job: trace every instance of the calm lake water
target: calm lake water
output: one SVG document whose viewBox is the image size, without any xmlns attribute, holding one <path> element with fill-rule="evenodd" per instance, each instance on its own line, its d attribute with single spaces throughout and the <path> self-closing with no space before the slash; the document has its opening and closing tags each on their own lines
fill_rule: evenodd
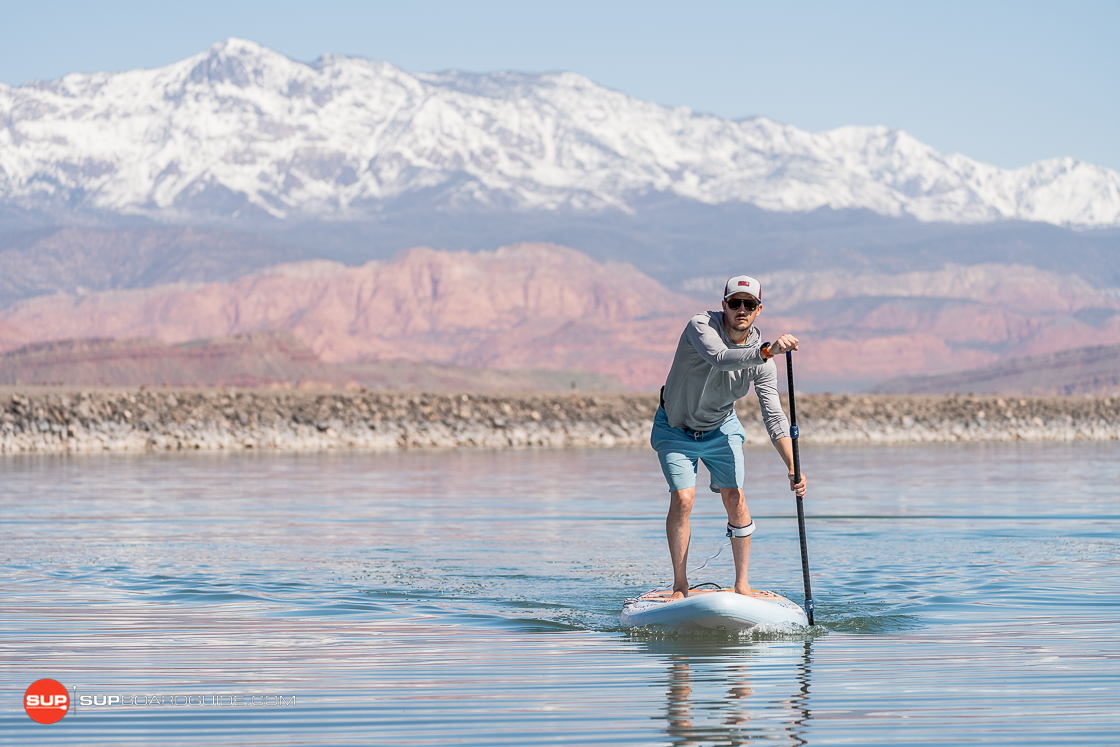
<svg viewBox="0 0 1120 747">
<path fill-rule="evenodd" d="M 619 629 L 622 601 L 671 579 L 663 531 L 667 494 L 652 450 L 636 449 L 371 453 L 28 456 L 1 459 L 0 744 L 483 745 L 1118 744 L 1120 730 L 1120 443 L 1076 443 L 861 448 L 805 447 L 809 544 L 818 624 L 810 631 L 750 636 L 670 635 Z M 751 584 L 803 601 L 794 503 L 773 450 L 747 449 L 748 463 L 757 467 L 750 504 L 759 528 L 752 541 Z M 80 706 L 54 725 L 35 724 L 22 710 L 22 693 L 35 680 L 48 677 L 100 700 L 119 694 L 146 705 Z M 725 541 L 719 498 L 705 493 L 694 512 L 691 566 L 698 566 Z M 691 581 L 732 581 L 728 551 Z"/>
</svg>

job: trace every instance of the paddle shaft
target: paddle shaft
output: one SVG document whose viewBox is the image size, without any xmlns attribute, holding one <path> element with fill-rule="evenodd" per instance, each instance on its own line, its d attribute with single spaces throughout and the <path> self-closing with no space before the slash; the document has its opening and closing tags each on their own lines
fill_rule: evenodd
<svg viewBox="0 0 1120 747">
<path fill-rule="evenodd" d="M 799 534 L 807 618 L 810 626 L 814 624 L 814 606 L 812 595 L 809 570 L 803 499 L 799 494 L 796 499 Z M 787 351 L 786 355 L 792 448 L 793 456 L 794 480 L 795 484 L 800 483 L 801 477 L 798 442 L 798 428 L 796 422 L 796 413 L 792 355 L 792 351 Z"/>
</svg>

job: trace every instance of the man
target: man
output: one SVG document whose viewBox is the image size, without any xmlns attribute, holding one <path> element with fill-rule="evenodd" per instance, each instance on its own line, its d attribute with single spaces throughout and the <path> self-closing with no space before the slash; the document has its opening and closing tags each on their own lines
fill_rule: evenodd
<svg viewBox="0 0 1120 747">
<path fill-rule="evenodd" d="M 681 336 L 651 432 L 651 445 L 656 449 L 671 495 L 666 531 L 674 572 L 673 600 L 688 596 L 687 560 L 690 531 L 689 517 L 694 502 L 697 462 L 703 460 L 711 475 L 711 491 L 720 493 L 728 516 L 727 536 L 731 537 L 736 575 L 734 591 L 743 594 L 749 593 L 748 573 L 750 537 L 755 528 L 745 501 L 743 450 L 745 432 L 734 411 L 735 401 L 746 395 L 752 381 L 771 440 L 786 465 L 792 491 L 803 497 L 807 483 L 803 474 L 799 483 L 794 484 L 792 444 L 788 420 L 781 408 L 777 387 L 777 370 L 772 357 L 798 348 L 798 338 L 786 333 L 772 343 L 764 343 L 754 323 L 762 309 L 762 291 L 758 280 L 742 274 L 726 281 L 721 312 L 708 311 L 692 317 Z"/>
</svg>

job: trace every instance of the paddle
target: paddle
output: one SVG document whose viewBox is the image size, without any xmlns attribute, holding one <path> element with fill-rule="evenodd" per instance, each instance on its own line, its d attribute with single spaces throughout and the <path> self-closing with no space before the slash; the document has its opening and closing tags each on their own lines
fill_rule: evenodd
<svg viewBox="0 0 1120 747">
<path fill-rule="evenodd" d="M 805 595 L 805 606 L 808 622 L 811 627 L 814 623 L 814 605 L 812 596 L 809 571 L 803 499 L 799 494 L 796 498 L 799 534 Z M 792 351 L 786 351 L 790 419 L 790 433 L 792 441 L 793 453 L 794 479 L 795 484 L 800 483 L 801 478 L 798 443 L 798 428 L 796 424 L 796 415 L 792 355 Z"/>
</svg>

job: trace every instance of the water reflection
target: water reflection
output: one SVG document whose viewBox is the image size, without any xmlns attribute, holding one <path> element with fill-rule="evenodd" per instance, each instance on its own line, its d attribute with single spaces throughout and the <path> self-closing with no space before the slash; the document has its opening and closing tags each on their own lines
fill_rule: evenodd
<svg viewBox="0 0 1120 747">
<path fill-rule="evenodd" d="M 671 744 L 682 747 L 716 744 L 725 745 L 743 745 L 755 743 L 807 745 L 806 729 L 811 719 L 810 692 L 812 641 L 792 642 L 675 641 L 645 641 L 643 647 L 650 653 L 664 658 L 667 664 L 664 682 L 666 701 L 663 713 L 665 733 Z"/>
</svg>

